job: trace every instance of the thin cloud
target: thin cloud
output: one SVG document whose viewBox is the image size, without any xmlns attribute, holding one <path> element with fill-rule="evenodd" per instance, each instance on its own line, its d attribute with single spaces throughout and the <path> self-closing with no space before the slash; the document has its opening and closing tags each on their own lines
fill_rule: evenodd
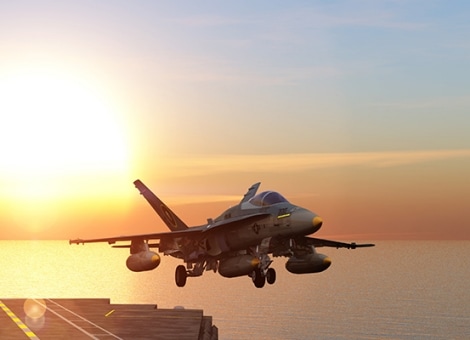
<svg viewBox="0 0 470 340">
<path fill-rule="evenodd" d="M 168 76 L 179 81 L 201 83 L 199 82 L 212 83 L 226 83 L 244 85 L 270 85 L 274 86 L 289 85 L 294 85 L 310 79 L 320 79 L 337 78 L 345 74 L 341 69 L 331 65 L 327 65 L 320 67 L 308 67 L 288 68 L 277 70 L 271 70 L 269 72 L 245 70 L 235 64 L 232 68 L 219 64 L 219 68 L 203 69 L 205 68 L 192 68 L 182 63 L 181 67 L 175 68 L 177 70 Z M 217 65 L 216 60 L 211 65 Z"/>
<path fill-rule="evenodd" d="M 180 171 L 171 174 L 180 176 L 195 175 L 205 175 L 217 173 L 246 172 L 294 172 L 307 170 L 331 168 L 340 168 L 357 166 L 381 168 L 403 166 L 428 162 L 470 158 L 470 148 L 460 150 L 435 150 L 413 151 L 378 152 L 336 153 L 283 154 L 267 155 L 233 155 L 195 156 L 167 159 L 163 160 L 168 167 Z"/>
<path fill-rule="evenodd" d="M 208 202 L 212 203 L 223 202 L 235 202 L 240 201 L 243 196 L 241 195 L 181 195 L 177 196 L 172 196 L 164 198 L 171 204 L 179 205 L 194 204 L 208 203 Z"/>
<path fill-rule="evenodd" d="M 167 19 L 167 21 L 173 23 L 190 27 L 194 28 L 194 27 L 198 28 L 203 27 L 217 27 L 244 24 L 240 19 L 236 19 L 232 17 L 220 15 L 191 15 L 189 16 L 185 16 L 177 18 Z"/>
<path fill-rule="evenodd" d="M 334 5 L 328 5 L 319 7 L 305 8 L 300 12 L 294 12 L 290 13 L 290 17 L 298 22 L 299 21 L 314 27 L 330 29 L 345 27 L 368 27 L 388 29 L 407 30 L 420 30 L 426 28 L 429 24 L 422 22 L 415 22 L 404 19 L 400 17 L 400 12 L 396 9 L 390 8 L 386 10 L 372 3 L 365 6 L 343 6 L 339 7 Z"/>
<path fill-rule="evenodd" d="M 399 109 L 418 109 L 441 108 L 459 108 L 470 107 L 470 95 L 464 95 L 462 96 L 447 96 L 427 98 L 404 101 L 386 102 L 379 102 L 373 103 L 369 106 L 375 107 L 379 107 Z"/>
</svg>

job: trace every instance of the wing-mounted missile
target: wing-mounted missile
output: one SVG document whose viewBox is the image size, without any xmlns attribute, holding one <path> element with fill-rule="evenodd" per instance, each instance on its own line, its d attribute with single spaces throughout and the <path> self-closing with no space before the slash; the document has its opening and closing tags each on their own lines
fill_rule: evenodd
<svg viewBox="0 0 470 340">
<path fill-rule="evenodd" d="M 285 265 L 286 269 L 290 272 L 295 274 L 314 273 L 321 272 L 327 269 L 331 264 L 331 260 L 325 255 L 317 253 L 311 253 L 313 254 L 308 254 L 301 257 L 297 257 L 293 256 L 289 258 Z"/>
<path fill-rule="evenodd" d="M 160 256 L 156 253 L 152 251 L 143 251 L 135 254 L 132 254 L 127 258 L 126 263 L 127 268 L 132 271 L 136 272 L 147 271 L 155 269 L 160 263 Z"/>
<path fill-rule="evenodd" d="M 127 258 L 126 263 L 127 268 L 132 271 L 136 272 L 147 271 L 155 269 L 160 263 L 160 256 L 156 253 L 149 250 L 149 245 L 146 241 L 142 239 L 138 238 L 131 240 L 130 251 L 131 255 Z"/>
</svg>

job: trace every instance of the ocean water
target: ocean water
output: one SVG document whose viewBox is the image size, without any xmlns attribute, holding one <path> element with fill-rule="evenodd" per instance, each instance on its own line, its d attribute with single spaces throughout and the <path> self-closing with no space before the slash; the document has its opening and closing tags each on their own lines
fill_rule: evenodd
<svg viewBox="0 0 470 340">
<path fill-rule="evenodd" d="M 150 272 L 132 273 L 124 266 L 129 250 L 112 248 L 106 244 L 69 245 L 67 241 L 0 241 L 0 298 L 110 298 L 112 303 L 154 303 L 160 308 L 178 307 L 203 309 L 205 314 L 213 316 L 213 323 L 219 328 L 219 339 L 470 339 L 470 241 L 377 241 L 376 247 L 355 250 L 319 248 L 319 252 L 329 255 L 332 260 L 332 266 L 323 273 L 298 275 L 290 274 L 284 268 L 285 258 L 275 258 L 273 266 L 277 271 L 277 282 L 257 290 L 248 277 L 228 279 L 207 271 L 202 277 L 189 278 L 185 288 L 177 288 L 174 282 L 174 269 L 180 262 L 168 256 L 163 257 L 160 267 Z"/>
</svg>

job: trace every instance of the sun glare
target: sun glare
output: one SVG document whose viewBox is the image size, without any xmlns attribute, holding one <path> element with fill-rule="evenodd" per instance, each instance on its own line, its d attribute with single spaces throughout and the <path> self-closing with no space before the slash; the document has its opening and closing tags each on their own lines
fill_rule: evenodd
<svg viewBox="0 0 470 340">
<path fill-rule="evenodd" d="M 46 70 L 30 70 L 0 77 L 0 171 L 1 199 L 7 199 L 9 203 L 25 209 L 25 205 L 34 205 L 34 211 L 38 206 L 71 198 L 96 197 L 115 195 L 122 182 L 129 180 L 129 153 L 126 146 L 124 131 L 117 112 L 113 108 L 112 102 L 91 82 L 77 76 Z"/>
<path fill-rule="evenodd" d="M 121 132 L 106 102 L 97 95 L 72 80 L 63 79 L 42 74 L 22 75 L 6 81 L 0 87 L 3 99 L 0 104 L 2 115 L 2 132 L 1 137 L 2 145 L 7 146 L 2 148 L 2 168 L 20 175 L 33 171 L 37 174 L 90 171 L 115 169 L 125 166 L 126 153 Z"/>
</svg>

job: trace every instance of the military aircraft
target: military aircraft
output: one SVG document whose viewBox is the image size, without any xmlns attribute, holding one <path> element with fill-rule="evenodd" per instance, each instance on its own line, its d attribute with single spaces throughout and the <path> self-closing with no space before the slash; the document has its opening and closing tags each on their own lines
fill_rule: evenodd
<svg viewBox="0 0 470 340">
<path fill-rule="evenodd" d="M 82 244 L 96 242 L 105 242 L 112 244 L 121 241 L 131 241 L 126 245 L 114 245 L 115 248 L 130 248 L 130 254 L 126 262 L 127 268 L 136 272 L 152 270 L 160 265 L 161 257 L 149 248 L 158 248 L 158 252 L 183 260 L 186 265 L 178 265 L 175 272 L 175 280 L 178 287 L 184 287 L 188 277 L 200 276 L 207 270 L 212 270 L 225 277 L 250 276 L 256 288 L 262 288 L 266 283 L 273 284 L 276 279 L 276 271 L 270 267 L 272 261 L 270 254 L 275 257 L 283 256 L 288 258 L 285 266 L 288 271 L 295 274 L 314 273 L 326 270 L 332 261 L 325 255 L 316 252 L 316 248 L 322 246 L 353 249 L 360 247 L 371 247 L 375 244 L 366 244 L 346 243 L 305 236 L 314 233 L 319 230 L 323 222 L 319 216 L 304 208 L 291 204 L 280 193 L 273 191 L 266 191 L 256 194 L 261 183 L 253 184 L 238 204 L 225 211 L 216 219 L 208 219 L 205 225 L 189 227 L 172 211 L 144 184 L 139 179 L 133 183 L 171 231 L 148 234 L 92 239 L 70 239 L 69 244 Z"/>
</svg>

